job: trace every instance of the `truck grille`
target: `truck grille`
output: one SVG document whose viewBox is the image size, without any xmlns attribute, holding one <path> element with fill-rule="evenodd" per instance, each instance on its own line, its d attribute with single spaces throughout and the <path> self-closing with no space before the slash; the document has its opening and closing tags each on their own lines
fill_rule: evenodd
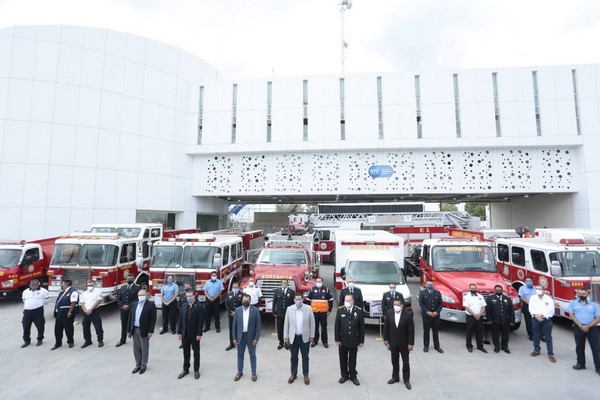
<svg viewBox="0 0 600 400">
<path fill-rule="evenodd" d="M 66 280 L 72 280 L 72 286 L 78 290 L 82 290 L 82 291 L 86 290 L 87 284 L 90 278 L 90 268 L 64 268 L 62 277 L 63 281 Z"/>
<path fill-rule="evenodd" d="M 180 293 L 183 293 L 184 289 L 184 284 L 186 283 L 190 284 L 192 288 L 196 288 L 195 279 L 195 275 L 193 274 L 173 274 L 173 276 L 174 282 L 178 285 Z"/>
<path fill-rule="evenodd" d="M 274 292 L 276 289 L 281 287 L 281 280 L 271 279 L 262 279 L 257 281 L 257 285 L 261 290 L 263 298 L 274 298 Z M 288 287 L 293 290 L 296 290 L 295 282 L 291 278 L 288 282 Z"/>
</svg>

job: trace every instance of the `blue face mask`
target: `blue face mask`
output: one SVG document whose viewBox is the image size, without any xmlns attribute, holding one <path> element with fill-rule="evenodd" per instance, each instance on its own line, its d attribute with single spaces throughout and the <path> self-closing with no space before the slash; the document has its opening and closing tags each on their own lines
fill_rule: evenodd
<svg viewBox="0 0 600 400">
<path fill-rule="evenodd" d="M 526 286 L 529 288 L 532 288 L 533 287 L 533 283 L 531 282 L 526 282 Z"/>
<path fill-rule="evenodd" d="M 194 299 L 191 295 L 190 297 L 187 297 L 187 303 L 189 304 L 193 303 Z"/>
<path fill-rule="evenodd" d="M 173 283 L 173 279 L 167 279 L 167 283 L 170 284 L 172 284 Z"/>
<path fill-rule="evenodd" d="M 427 287 L 428 290 L 433 290 L 433 285 L 432 284 L 428 284 Z"/>
<path fill-rule="evenodd" d="M 301 300 L 296 300 L 298 301 L 295 301 L 296 306 L 299 308 L 301 308 L 301 307 L 303 303 Z"/>
<path fill-rule="evenodd" d="M 212 276 L 211 279 L 212 282 L 215 282 L 217 278 L 215 277 L 217 276 Z"/>
<path fill-rule="evenodd" d="M 396 289 L 394 288 L 390 288 L 390 292 L 392 295 L 396 293 Z"/>
</svg>

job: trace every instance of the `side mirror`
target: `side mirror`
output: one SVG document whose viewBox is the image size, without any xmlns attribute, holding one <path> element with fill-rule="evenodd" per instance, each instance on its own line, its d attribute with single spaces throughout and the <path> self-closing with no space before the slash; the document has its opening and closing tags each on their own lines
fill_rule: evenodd
<svg viewBox="0 0 600 400">
<path fill-rule="evenodd" d="M 559 277 L 561 276 L 561 269 L 560 262 L 555 260 L 551 262 L 550 271 L 552 276 Z"/>
<path fill-rule="evenodd" d="M 319 237 L 317 236 L 315 236 L 313 240 L 316 244 L 317 243 L 319 242 Z"/>
<path fill-rule="evenodd" d="M 346 273 L 345 268 L 341 268 L 341 271 L 340 271 L 342 279 L 345 280 L 346 278 Z"/>
<path fill-rule="evenodd" d="M 213 268 L 218 269 L 222 267 L 222 259 L 220 254 L 218 253 L 214 255 L 213 260 Z"/>
</svg>

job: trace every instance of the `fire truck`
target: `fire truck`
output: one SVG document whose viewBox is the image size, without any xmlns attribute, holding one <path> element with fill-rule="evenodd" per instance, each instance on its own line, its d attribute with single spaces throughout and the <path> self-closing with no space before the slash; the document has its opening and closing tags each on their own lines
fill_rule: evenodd
<svg viewBox="0 0 600 400">
<path fill-rule="evenodd" d="M 519 328 L 521 319 L 521 308 L 517 290 L 509 285 L 497 269 L 491 244 L 477 239 L 479 238 L 450 236 L 444 238 L 428 239 L 423 241 L 420 260 L 421 271 L 420 278 L 421 285 L 425 288 L 427 279 L 432 279 L 435 284 L 435 288 L 440 291 L 442 296 L 443 306 L 440 316 L 443 320 L 461 323 L 466 323 L 466 314 L 463 304 L 463 296 L 468 293 L 470 283 L 476 283 L 479 291 L 485 298 L 494 293 L 494 286 L 501 285 L 505 294 L 511 298 L 515 311 L 515 323 L 510 329 L 515 330 Z"/>
<path fill-rule="evenodd" d="M 149 291 L 155 298 L 155 303 L 158 308 L 162 308 L 162 302 L 160 294 L 167 277 L 172 275 L 182 293 L 185 282 L 193 286 L 202 302 L 205 298 L 204 287 L 205 283 L 210 279 L 212 272 L 217 271 L 217 278 L 223 281 L 224 290 L 220 296 L 221 303 L 225 300 L 226 294 L 234 282 L 241 282 L 243 275 L 244 266 L 248 251 L 259 248 L 264 244 L 264 232 L 260 230 L 246 232 L 228 231 L 220 231 L 192 234 L 182 234 L 154 244 L 152 261 L 150 269 L 151 286 Z"/>
<path fill-rule="evenodd" d="M 55 241 L 53 253 L 48 272 L 50 294 L 55 295 L 61 291 L 62 280 L 70 279 L 77 290 L 85 290 L 88 281 L 93 280 L 102 293 L 102 305 L 115 301 L 118 288 L 126 283 L 127 277 L 133 274 L 140 285 L 147 285 L 149 276 L 148 270 L 153 243 L 162 239 L 164 233 L 162 224 L 105 224 L 101 225 L 93 225 L 89 231 L 72 233 Z"/>
<path fill-rule="evenodd" d="M 260 288 L 263 295 L 259 303 L 259 311 L 267 313 L 272 313 L 272 302 L 275 290 L 280 287 L 282 279 L 287 279 L 289 287 L 297 293 L 301 293 L 306 298 L 312 287 L 316 285 L 315 279 L 319 276 L 319 267 L 321 263 L 319 255 L 313 251 L 314 234 L 295 235 L 276 233 L 267 236 L 264 246 L 260 251 L 255 251 L 250 258 L 252 262 L 250 275 L 244 279 L 241 285 L 242 290 L 248 286 L 248 279 L 253 276 L 256 286 Z"/>
<path fill-rule="evenodd" d="M 11 295 L 17 294 L 22 290 L 27 288 L 32 279 L 37 279 L 44 283 L 47 278 L 47 272 L 54 244 L 58 237 L 31 241 L 0 241 L 0 297 L 7 297 Z"/>
<path fill-rule="evenodd" d="M 567 309 L 569 302 L 576 298 L 576 289 L 583 287 L 590 288 L 590 298 L 595 301 L 600 301 L 600 234 L 591 232 L 561 229 L 542 229 L 536 231 L 536 238 L 526 238 L 496 239 L 498 267 L 505 279 L 512 283 L 513 287 L 517 290 L 523 285 L 526 277 L 531 277 L 534 283 L 542 285 L 554 299 L 557 316 L 570 317 Z"/>
</svg>

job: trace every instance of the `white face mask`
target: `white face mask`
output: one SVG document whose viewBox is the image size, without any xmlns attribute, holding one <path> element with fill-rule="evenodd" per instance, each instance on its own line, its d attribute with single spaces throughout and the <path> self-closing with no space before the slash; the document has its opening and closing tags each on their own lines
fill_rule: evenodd
<svg viewBox="0 0 600 400">
<path fill-rule="evenodd" d="M 94 288 L 93 286 L 89 286 L 88 285 L 87 290 L 91 292 Z"/>
<path fill-rule="evenodd" d="M 353 287 L 354 289 L 354 284 L 355 283 L 352 282 L 348 283 L 348 287 L 352 289 Z"/>
<path fill-rule="evenodd" d="M 395 305 L 393 306 L 396 313 L 400 312 L 402 308 L 401 306 L 397 306 Z"/>
<path fill-rule="evenodd" d="M 316 285 L 318 288 L 321 288 L 323 284 L 321 283 L 323 282 L 317 282 Z"/>
<path fill-rule="evenodd" d="M 350 309 L 352 306 L 353 305 L 352 302 L 346 301 L 345 300 L 344 304 L 346 308 Z"/>
<path fill-rule="evenodd" d="M 253 287 L 254 286 L 254 282 L 250 281 L 249 284 L 250 287 Z"/>
<path fill-rule="evenodd" d="M 543 294 L 543 290 L 537 289 L 536 288 L 536 293 L 539 297 L 540 296 Z"/>
<path fill-rule="evenodd" d="M 140 302 L 144 302 L 146 298 L 145 296 L 138 296 L 138 301 Z"/>
</svg>

